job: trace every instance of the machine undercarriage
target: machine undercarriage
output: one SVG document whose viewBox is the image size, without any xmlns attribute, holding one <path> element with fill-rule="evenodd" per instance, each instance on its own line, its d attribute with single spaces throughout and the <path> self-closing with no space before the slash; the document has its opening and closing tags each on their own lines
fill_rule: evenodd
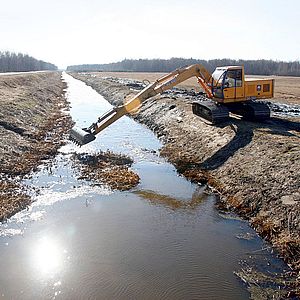
<svg viewBox="0 0 300 300">
<path fill-rule="evenodd" d="M 192 104 L 192 110 L 194 114 L 200 117 L 205 121 L 210 124 L 219 124 L 225 122 L 229 120 L 230 113 L 241 117 L 246 120 L 253 121 L 262 121 L 270 118 L 270 109 L 266 103 L 260 102 L 249 101 L 241 103 L 227 104 L 223 104 L 217 103 L 210 99 L 204 100 L 195 100 Z"/>
</svg>

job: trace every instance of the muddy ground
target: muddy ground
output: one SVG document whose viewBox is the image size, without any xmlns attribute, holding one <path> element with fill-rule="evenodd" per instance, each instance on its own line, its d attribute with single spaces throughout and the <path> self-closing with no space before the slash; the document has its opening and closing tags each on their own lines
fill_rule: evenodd
<svg viewBox="0 0 300 300">
<path fill-rule="evenodd" d="M 24 176 L 37 168 L 41 161 L 52 157 L 57 153 L 57 149 L 62 145 L 64 135 L 69 129 L 72 124 L 69 114 L 62 111 L 69 107 L 64 95 L 65 84 L 61 79 L 61 73 L 57 72 L 41 72 L 39 73 L 33 73 L 14 75 L 0 75 L 0 134 L 1 138 L 0 149 L 0 221 L 3 221 L 28 205 L 31 201 L 30 193 L 25 186 L 21 184 L 21 180 Z"/>
<path fill-rule="evenodd" d="M 268 121 L 259 123 L 249 122 L 235 118 L 220 126 L 211 126 L 204 123 L 191 112 L 191 100 L 197 97 L 197 89 L 193 87 L 192 81 L 172 91 L 146 101 L 138 113 L 132 116 L 137 120 L 152 129 L 163 142 L 163 146 L 160 153 L 176 166 L 179 172 L 196 182 L 208 182 L 214 191 L 220 195 L 219 207 L 236 211 L 241 216 L 247 219 L 260 235 L 270 241 L 289 265 L 296 271 L 300 272 L 300 128 L 300 92 L 297 83 L 300 79 L 279 78 L 280 83 L 275 83 L 279 87 L 271 104 L 271 108 L 279 108 Z M 142 75 L 146 79 L 153 80 L 153 75 L 130 73 L 82 73 L 72 75 L 90 85 L 110 102 L 115 105 L 123 103 L 125 98 L 136 93 L 144 86 L 140 80 Z M 290 86 L 287 94 L 286 86 Z"/>
</svg>

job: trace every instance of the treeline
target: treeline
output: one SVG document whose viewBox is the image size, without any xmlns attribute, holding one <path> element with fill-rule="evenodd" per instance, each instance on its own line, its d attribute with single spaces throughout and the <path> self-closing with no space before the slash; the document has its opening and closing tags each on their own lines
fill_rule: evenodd
<svg viewBox="0 0 300 300">
<path fill-rule="evenodd" d="M 299 61 L 289 62 L 266 60 L 244 60 L 222 59 L 203 60 L 190 58 L 191 59 L 179 58 L 172 58 L 170 59 L 140 59 L 136 60 L 132 59 L 125 59 L 119 62 L 106 64 L 88 64 L 68 66 L 66 71 L 109 71 L 132 72 L 168 72 L 181 67 L 193 64 L 201 64 L 211 72 L 218 66 L 239 65 L 244 65 L 246 74 L 257 75 L 271 75 L 294 76 L 300 76 L 300 65 Z"/>
<path fill-rule="evenodd" d="M 29 71 L 52 70 L 57 70 L 57 66 L 53 64 L 39 60 L 36 59 L 26 54 L 9 52 L 10 51 L 6 51 L 4 52 L 0 52 L 0 72 L 22 72 Z"/>
</svg>

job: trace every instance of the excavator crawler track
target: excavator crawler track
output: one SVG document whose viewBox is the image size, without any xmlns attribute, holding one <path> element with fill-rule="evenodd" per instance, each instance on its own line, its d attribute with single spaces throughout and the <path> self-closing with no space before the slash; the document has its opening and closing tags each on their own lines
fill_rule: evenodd
<svg viewBox="0 0 300 300">
<path fill-rule="evenodd" d="M 210 124 L 217 124 L 228 121 L 229 117 L 229 111 L 227 107 L 216 103 L 211 100 L 207 100 L 201 101 L 202 100 L 197 100 L 192 103 L 192 110 L 194 114 L 200 117 L 205 121 Z"/>
<path fill-rule="evenodd" d="M 250 101 L 243 103 L 239 104 L 235 104 L 231 106 L 228 106 L 229 110 L 233 113 L 239 115 L 244 119 L 252 121 L 261 121 L 266 120 L 270 118 L 270 110 L 269 106 L 265 103 L 263 102 L 259 102 Z"/>
</svg>

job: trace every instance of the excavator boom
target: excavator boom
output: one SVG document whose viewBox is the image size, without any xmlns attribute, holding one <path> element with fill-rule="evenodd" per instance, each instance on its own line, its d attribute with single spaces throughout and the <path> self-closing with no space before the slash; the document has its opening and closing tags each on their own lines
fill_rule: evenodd
<svg viewBox="0 0 300 300">
<path fill-rule="evenodd" d="M 70 140 L 81 146 L 93 141 L 96 137 L 94 136 L 126 114 L 136 112 L 141 106 L 144 101 L 152 97 L 172 88 L 182 82 L 192 77 L 196 77 L 199 83 L 205 91 L 209 99 L 213 97 L 209 84 L 213 84 L 213 79 L 210 73 L 202 66 L 197 64 L 178 69 L 166 75 L 165 75 L 149 85 L 123 105 L 115 107 L 110 110 L 103 115 L 99 117 L 97 121 L 86 128 L 73 127 L 70 132 Z"/>
</svg>

